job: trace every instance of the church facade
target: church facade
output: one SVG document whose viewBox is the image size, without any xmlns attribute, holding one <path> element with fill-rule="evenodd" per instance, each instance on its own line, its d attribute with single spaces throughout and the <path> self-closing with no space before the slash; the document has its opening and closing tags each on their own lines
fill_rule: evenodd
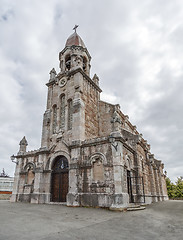
<svg viewBox="0 0 183 240">
<path fill-rule="evenodd" d="M 99 77 L 95 74 L 92 79 L 90 76 L 90 63 L 91 57 L 84 43 L 79 35 L 75 32 L 67 39 L 65 47 L 59 54 L 60 72 L 56 73 L 55 69 L 51 69 L 49 82 L 46 84 L 48 88 L 47 105 L 43 118 L 41 147 L 37 150 L 31 151 L 26 151 L 28 143 L 25 137 L 20 141 L 20 149 L 16 156 L 16 167 L 14 181 L 13 193 L 11 199 L 12 202 L 21 201 L 35 203 L 65 202 L 69 206 L 81 206 L 104 207 L 112 209 L 123 209 L 129 206 L 130 203 L 144 203 L 149 204 L 153 202 L 160 201 L 168 199 L 165 180 L 165 176 L 163 172 L 163 163 L 159 160 L 155 159 L 154 155 L 150 152 L 150 146 L 144 138 L 130 122 L 128 116 L 123 114 L 118 104 L 114 105 L 100 100 L 100 96 L 101 90 L 99 86 Z"/>
</svg>

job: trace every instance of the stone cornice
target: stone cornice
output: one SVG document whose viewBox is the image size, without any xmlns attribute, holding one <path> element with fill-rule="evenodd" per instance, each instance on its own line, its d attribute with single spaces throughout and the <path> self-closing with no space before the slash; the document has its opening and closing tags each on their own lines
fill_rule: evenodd
<svg viewBox="0 0 183 240">
<path fill-rule="evenodd" d="M 100 138 L 101 137 L 98 138 L 90 139 L 83 141 L 81 147 L 85 147 L 95 145 L 104 144 L 109 142 L 108 138 L 106 137 L 102 137 Z"/>
<path fill-rule="evenodd" d="M 56 78 L 46 84 L 47 87 L 48 85 L 48 87 L 52 85 L 56 84 L 57 80 L 63 77 L 64 76 L 69 77 L 79 72 L 80 73 L 83 75 L 84 79 L 85 79 L 95 88 L 101 93 L 102 91 L 100 87 L 84 72 L 81 68 L 78 68 L 71 70 L 67 72 L 61 73 L 57 73 L 59 74 L 55 77 Z"/>
<path fill-rule="evenodd" d="M 23 158 L 33 156 L 38 156 L 40 154 L 49 154 L 50 152 L 50 150 L 45 148 L 40 148 L 40 149 L 32 151 L 25 152 L 24 154 L 21 154 L 14 157 L 18 159 L 19 158 Z"/>
<path fill-rule="evenodd" d="M 131 152 L 131 153 L 135 153 L 135 150 L 127 144 L 124 142 L 123 141 L 123 146 Z"/>
<path fill-rule="evenodd" d="M 51 81 L 47 83 L 46 84 L 47 88 L 48 87 L 55 84 L 56 82 L 56 78 Z"/>
<path fill-rule="evenodd" d="M 85 52 L 87 55 L 90 61 L 91 59 L 91 57 L 87 49 L 88 48 L 83 48 L 82 46 L 78 46 L 72 45 L 74 46 L 66 46 L 59 54 L 59 58 L 60 60 L 60 55 L 62 55 L 67 51 L 65 50 L 71 49 L 69 50 L 77 49 L 77 48 L 81 49 L 81 51 Z"/>
<path fill-rule="evenodd" d="M 72 143 L 72 144 L 68 147 L 72 149 L 73 148 L 81 147 L 85 147 L 97 145 L 109 143 L 111 144 L 110 140 L 109 142 L 109 137 L 100 137 L 98 138 L 90 139 L 80 142 L 82 141 L 76 141 Z M 121 141 L 119 142 L 123 143 L 124 147 L 130 151 L 130 152 L 135 153 L 135 150 L 127 144 L 126 144 L 124 139 L 121 137 L 115 137 L 115 141 Z"/>
</svg>

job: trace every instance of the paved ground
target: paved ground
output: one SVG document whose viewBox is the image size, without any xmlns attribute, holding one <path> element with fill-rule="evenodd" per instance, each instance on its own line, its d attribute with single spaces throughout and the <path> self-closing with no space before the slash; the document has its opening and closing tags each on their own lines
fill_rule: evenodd
<svg viewBox="0 0 183 240">
<path fill-rule="evenodd" d="M 113 212 L 103 209 L 81 208 L 74 208 L 58 205 L 41 205 L 21 203 L 11 203 L 1 200 L 0 203 L 0 240 L 69 240 L 67 239 L 78 240 L 125 240 L 164 240 L 183 240 L 183 201 L 171 201 L 156 203 L 149 206 L 144 210 L 129 212 Z"/>
</svg>

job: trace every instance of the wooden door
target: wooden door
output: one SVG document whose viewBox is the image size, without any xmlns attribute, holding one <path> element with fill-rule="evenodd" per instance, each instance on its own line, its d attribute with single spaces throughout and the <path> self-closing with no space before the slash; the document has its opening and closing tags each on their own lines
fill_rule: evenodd
<svg viewBox="0 0 183 240">
<path fill-rule="evenodd" d="M 66 198 L 68 191 L 69 184 L 68 183 L 68 172 L 65 172 L 61 173 L 61 180 L 60 184 L 61 182 L 60 193 L 60 201 L 62 202 L 66 202 Z"/>
<path fill-rule="evenodd" d="M 68 163 L 66 158 L 62 156 L 59 156 L 59 158 L 55 160 L 55 163 L 53 167 L 52 175 L 51 194 L 51 201 L 56 202 L 66 202 L 66 198 L 67 196 L 69 184 L 69 180 L 68 175 L 69 177 L 68 167 Z"/>
<path fill-rule="evenodd" d="M 52 176 L 52 201 L 55 202 L 59 202 L 60 196 L 59 198 L 60 192 L 59 194 L 60 184 L 60 174 L 58 173 L 53 173 Z"/>
</svg>

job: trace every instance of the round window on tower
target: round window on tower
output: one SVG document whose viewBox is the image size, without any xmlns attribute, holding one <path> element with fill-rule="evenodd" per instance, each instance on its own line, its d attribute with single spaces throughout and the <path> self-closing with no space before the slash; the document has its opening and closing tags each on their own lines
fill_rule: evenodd
<svg viewBox="0 0 183 240">
<path fill-rule="evenodd" d="M 59 86 L 62 87 L 66 85 L 67 81 L 66 77 L 64 77 L 60 79 L 59 82 Z"/>
</svg>

